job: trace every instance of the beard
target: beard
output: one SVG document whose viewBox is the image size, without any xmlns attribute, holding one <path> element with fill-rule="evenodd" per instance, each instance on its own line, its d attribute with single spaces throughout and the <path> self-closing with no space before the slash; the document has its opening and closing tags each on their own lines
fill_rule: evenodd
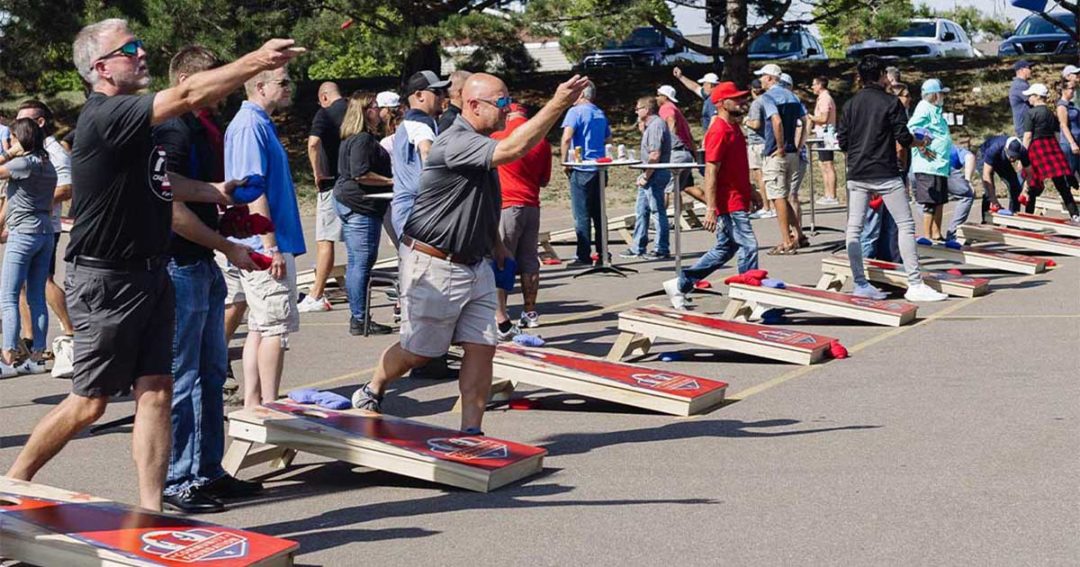
<svg viewBox="0 0 1080 567">
<path fill-rule="evenodd" d="M 746 115 L 748 111 L 747 105 L 744 104 L 740 105 L 736 105 L 732 107 L 726 109 L 729 115 L 733 117 L 738 118 Z"/>
</svg>

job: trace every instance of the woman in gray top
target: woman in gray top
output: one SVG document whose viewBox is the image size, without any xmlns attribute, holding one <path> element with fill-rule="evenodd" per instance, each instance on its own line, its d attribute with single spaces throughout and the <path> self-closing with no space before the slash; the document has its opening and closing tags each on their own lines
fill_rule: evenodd
<svg viewBox="0 0 1080 567">
<path fill-rule="evenodd" d="M 12 125 L 12 137 L 9 149 L 0 153 L 0 179 L 7 179 L 5 214 L 0 221 L 1 228 L 5 223 L 9 234 L 5 248 L 0 276 L 0 308 L 3 339 L 0 354 L 0 378 L 23 374 L 45 373 L 45 363 L 42 356 L 45 349 L 48 319 L 45 296 L 45 286 L 54 244 L 53 231 L 50 218 L 57 175 L 44 147 L 44 134 L 35 121 L 21 118 Z M 27 290 L 27 298 L 33 323 L 33 344 L 30 358 L 16 366 L 14 357 L 18 336 L 18 304 L 20 291 L 25 283 Z"/>
</svg>

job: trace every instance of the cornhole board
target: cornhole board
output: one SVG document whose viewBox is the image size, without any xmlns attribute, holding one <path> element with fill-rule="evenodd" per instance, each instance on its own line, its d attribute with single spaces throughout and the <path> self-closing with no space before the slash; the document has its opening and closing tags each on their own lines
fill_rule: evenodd
<svg viewBox="0 0 1080 567">
<path fill-rule="evenodd" d="M 1080 257 L 1080 239 L 1038 232 L 982 225 L 962 225 L 958 230 L 958 236 L 966 240 L 971 240 L 1000 243 L 1024 249 L 1071 256 Z"/>
<path fill-rule="evenodd" d="M 335 280 L 340 287 L 344 288 L 345 284 L 345 275 L 348 264 L 337 264 L 332 267 L 327 279 L 330 280 Z M 309 287 L 314 284 L 315 278 L 315 271 L 313 268 L 297 272 L 297 288 Z M 391 257 L 377 260 L 372 269 L 377 270 L 388 270 L 396 268 L 399 262 L 399 258 L 396 255 Z"/>
<path fill-rule="evenodd" d="M 1016 213 L 1012 215 L 1001 215 L 993 212 L 992 221 L 994 225 L 1030 230 L 1042 230 L 1063 236 L 1080 237 L 1080 224 L 1074 223 L 1070 219 L 1056 218 L 1023 213 Z"/>
<path fill-rule="evenodd" d="M 555 260 L 561 262 L 561 259 L 551 242 L 551 235 L 550 231 L 542 231 L 538 233 L 539 255 L 541 260 Z"/>
<path fill-rule="evenodd" d="M 1042 215 L 1050 212 L 1067 215 L 1067 211 L 1064 206 L 1063 203 L 1055 199 L 1047 199 L 1041 198 L 1036 201 L 1035 208 L 1036 212 L 1041 212 Z"/>
<path fill-rule="evenodd" d="M 608 222 L 608 228 L 609 232 L 617 232 L 628 246 L 632 245 L 634 224 L 636 218 L 634 214 L 628 214 L 614 217 L 609 217 Z M 548 241 L 549 243 L 568 244 L 576 242 L 576 232 L 574 228 L 570 228 L 550 232 Z"/>
<path fill-rule="evenodd" d="M 981 247 L 965 246 L 958 250 L 939 245 L 930 245 L 918 244 L 918 252 L 921 257 L 926 257 L 942 259 L 947 261 L 989 268 L 997 270 L 1023 274 L 1035 274 L 1044 272 L 1046 268 L 1046 259 L 1027 255 Z"/>
<path fill-rule="evenodd" d="M 288 464 L 297 452 L 306 452 L 366 467 L 480 492 L 486 492 L 541 471 L 545 449 L 483 436 L 466 435 L 458 431 L 362 410 L 332 410 L 286 401 L 279 401 L 229 414 L 229 436 L 233 438 L 222 465 L 231 475 L 247 466 L 273 460 L 278 467 Z M 252 452 L 255 443 L 271 445 L 270 449 Z"/>
<path fill-rule="evenodd" d="M 293 566 L 293 555 L 299 547 L 296 542 L 183 517 L 158 513 L 92 496 L 40 484 L 0 477 L 0 554 L 5 558 L 36 565 L 74 567 L 106 565 L 140 567 L 154 566 L 209 565 L 220 567 L 259 566 Z"/>
<path fill-rule="evenodd" d="M 988 293 L 990 279 L 954 275 L 944 272 L 936 271 L 932 272 L 924 271 L 920 273 L 924 282 L 933 289 L 951 296 L 971 298 Z M 822 276 L 818 285 L 818 289 L 841 289 L 846 281 L 852 278 L 852 272 L 847 257 L 843 255 L 827 256 L 822 259 Z M 908 284 L 906 273 L 900 264 L 868 259 L 864 261 L 865 276 L 871 281 L 906 288 Z"/>
<path fill-rule="evenodd" d="M 787 308 L 893 327 L 901 326 L 915 319 L 918 306 L 907 302 L 890 300 L 875 300 L 837 292 L 792 285 L 788 285 L 782 289 L 734 283 L 729 285 L 729 302 L 722 316 L 726 319 L 748 319 L 754 307 L 762 306 Z"/>
<path fill-rule="evenodd" d="M 653 342 L 659 338 L 674 340 L 718 350 L 726 350 L 791 363 L 806 365 L 821 361 L 834 338 L 764 325 L 726 320 L 720 317 L 686 312 L 663 307 L 649 306 L 632 309 L 619 314 L 618 326 L 620 334 L 607 357 L 608 361 L 615 362 L 639 349 L 642 354 L 647 354 Z"/>
<path fill-rule="evenodd" d="M 727 383 L 700 377 L 661 371 L 642 366 L 610 361 L 555 349 L 534 349 L 511 344 L 498 346 L 494 360 L 494 375 L 496 379 L 506 380 L 511 388 L 521 383 L 685 417 L 722 404 Z M 498 390 L 509 393 L 505 387 Z"/>
</svg>

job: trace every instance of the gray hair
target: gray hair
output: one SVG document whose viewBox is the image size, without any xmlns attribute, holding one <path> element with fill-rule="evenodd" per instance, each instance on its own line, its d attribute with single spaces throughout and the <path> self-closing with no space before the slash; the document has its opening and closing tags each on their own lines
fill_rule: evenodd
<svg viewBox="0 0 1080 567">
<path fill-rule="evenodd" d="M 937 92 L 935 93 L 928 93 L 922 94 L 921 99 L 935 105 L 939 105 L 943 100 L 945 93 Z"/>
<path fill-rule="evenodd" d="M 594 83 L 590 80 L 585 87 L 582 92 L 581 97 L 587 100 L 592 101 L 594 100 L 596 93 L 596 87 Z"/>
<path fill-rule="evenodd" d="M 255 94 L 256 92 L 257 85 L 261 83 L 264 84 L 274 79 L 276 69 L 270 69 L 261 71 L 249 79 L 244 84 L 245 92 L 249 98 Z"/>
<path fill-rule="evenodd" d="M 128 25 L 126 20 L 117 18 L 110 18 L 84 27 L 77 35 L 73 44 L 73 61 L 78 72 L 87 83 L 94 86 L 99 78 L 94 66 L 96 62 L 103 54 L 102 40 L 107 34 L 117 31 L 128 31 Z"/>
</svg>

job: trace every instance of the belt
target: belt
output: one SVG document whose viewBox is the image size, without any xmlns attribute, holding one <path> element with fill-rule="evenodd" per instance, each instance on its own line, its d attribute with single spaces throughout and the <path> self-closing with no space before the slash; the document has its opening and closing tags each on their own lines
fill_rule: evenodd
<svg viewBox="0 0 1080 567">
<path fill-rule="evenodd" d="M 167 258 L 163 256 L 129 260 L 111 260 L 82 255 L 75 257 L 73 262 L 76 267 L 81 266 L 102 269 L 118 270 L 141 271 L 155 271 L 165 265 Z"/>
<path fill-rule="evenodd" d="M 459 258 L 452 254 L 443 251 L 433 246 L 414 239 L 409 236 L 404 236 L 401 241 L 409 248 L 433 257 L 439 259 L 462 265 L 470 265 L 475 264 L 477 260 L 469 258 Z"/>
</svg>

